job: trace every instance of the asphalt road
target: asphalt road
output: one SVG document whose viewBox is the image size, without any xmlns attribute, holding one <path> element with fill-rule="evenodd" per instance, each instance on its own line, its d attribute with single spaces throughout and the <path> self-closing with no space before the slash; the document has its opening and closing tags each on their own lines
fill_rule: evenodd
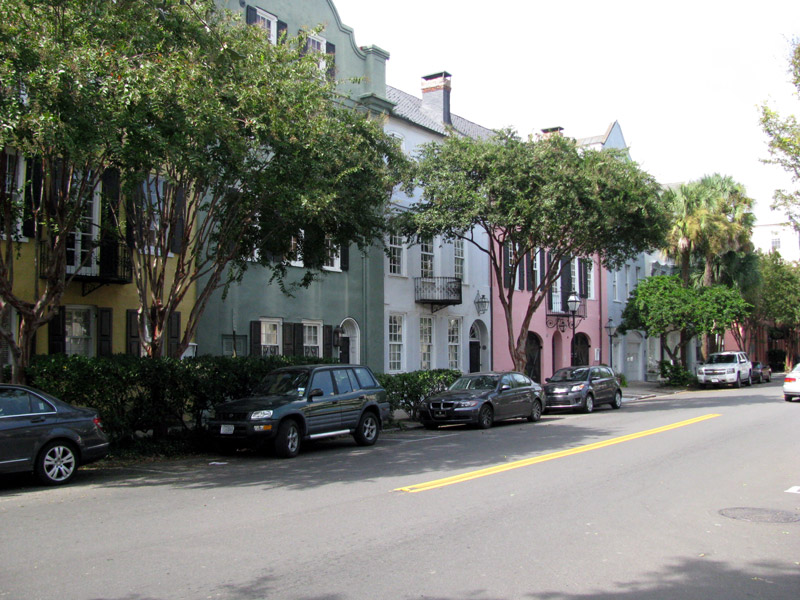
<svg viewBox="0 0 800 600">
<path fill-rule="evenodd" d="M 456 427 L 434 431 L 384 432 L 376 447 L 362 449 L 346 438 L 313 445 L 293 461 L 255 455 L 156 463 L 128 469 L 83 469 L 72 486 L 52 489 L 38 487 L 25 477 L 0 477 L 0 599 L 116 600 L 225 598 L 318 600 L 427 598 L 439 600 L 582 599 L 795 599 L 800 597 L 800 402 L 784 403 L 779 382 L 735 390 L 709 390 L 625 403 L 620 411 L 603 408 L 591 415 L 547 414 L 540 423 L 512 422 L 485 431 Z"/>
</svg>

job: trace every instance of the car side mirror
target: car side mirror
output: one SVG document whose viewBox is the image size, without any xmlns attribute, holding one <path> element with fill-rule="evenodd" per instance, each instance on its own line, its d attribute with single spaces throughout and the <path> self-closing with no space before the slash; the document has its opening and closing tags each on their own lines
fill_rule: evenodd
<svg viewBox="0 0 800 600">
<path fill-rule="evenodd" d="M 315 388 L 310 391 L 309 395 L 309 399 L 311 399 L 315 397 L 319 397 L 324 395 L 323 391 L 319 388 Z"/>
<path fill-rule="evenodd" d="M 501 384 L 500 390 L 501 392 L 504 391 L 511 389 L 511 386 L 508 384 L 503 384 L 502 386 Z"/>
</svg>

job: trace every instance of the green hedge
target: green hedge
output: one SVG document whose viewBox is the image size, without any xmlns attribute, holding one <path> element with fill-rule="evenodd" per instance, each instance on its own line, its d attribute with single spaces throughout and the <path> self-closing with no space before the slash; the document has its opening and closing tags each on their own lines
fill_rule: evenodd
<svg viewBox="0 0 800 600">
<path fill-rule="evenodd" d="M 377 378 L 386 391 L 392 410 L 402 409 L 412 418 L 416 416 L 416 406 L 425 396 L 447 389 L 462 373 L 457 370 L 438 369 L 440 370 L 425 370 L 391 375 L 387 374 L 378 374 Z"/>
</svg>

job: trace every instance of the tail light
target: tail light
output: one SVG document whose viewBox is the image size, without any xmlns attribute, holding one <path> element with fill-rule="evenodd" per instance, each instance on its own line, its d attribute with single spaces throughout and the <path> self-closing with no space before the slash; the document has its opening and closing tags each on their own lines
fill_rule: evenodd
<svg viewBox="0 0 800 600">
<path fill-rule="evenodd" d="M 785 377 L 784 381 L 790 383 L 792 383 L 796 381 L 796 378 L 792 377 Z"/>
<path fill-rule="evenodd" d="M 93 420 L 93 422 L 96 427 L 102 431 L 103 429 L 102 423 L 99 417 L 94 417 Z"/>
</svg>

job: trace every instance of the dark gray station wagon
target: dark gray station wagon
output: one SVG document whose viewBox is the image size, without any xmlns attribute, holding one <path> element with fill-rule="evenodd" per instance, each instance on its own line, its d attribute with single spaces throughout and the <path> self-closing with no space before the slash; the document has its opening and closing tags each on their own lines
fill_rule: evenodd
<svg viewBox="0 0 800 600">
<path fill-rule="evenodd" d="M 259 447 L 271 442 L 279 456 L 289 458 L 298 455 L 302 441 L 350 434 L 359 445 L 373 445 L 377 440 L 383 424 L 389 415 L 389 406 L 384 389 L 380 386 L 369 368 L 357 365 L 308 365 L 282 368 L 269 373 L 250 396 L 218 405 L 208 420 L 208 431 L 222 451 L 243 447 Z"/>
</svg>

